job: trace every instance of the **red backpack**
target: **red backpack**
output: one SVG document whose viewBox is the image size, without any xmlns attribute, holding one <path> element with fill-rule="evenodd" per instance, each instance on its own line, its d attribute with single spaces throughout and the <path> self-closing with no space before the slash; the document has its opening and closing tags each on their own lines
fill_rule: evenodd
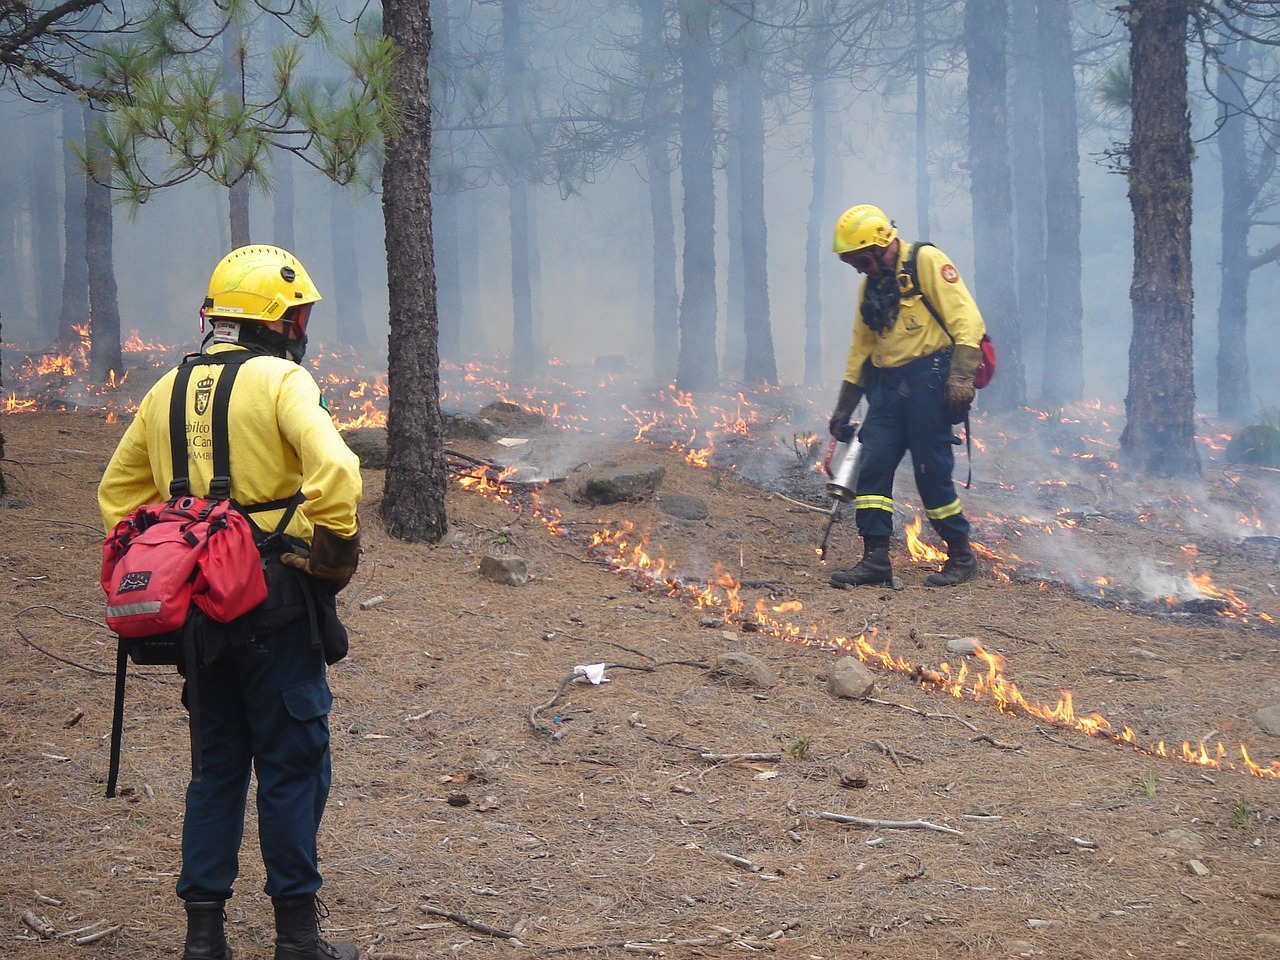
<svg viewBox="0 0 1280 960">
<path fill-rule="evenodd" d="M 173 382 L 170 410 L 170 442 L 174 474 L 169 501 L 141 506 L 119 522 L 103 544 L 100 581 L 106 594 L 106 624 L 119 637 L 110 763 L 106 796 L 115 796 L 122 736 L 124 687 L 128 661 L 143 665 L 177 665 L 187 678 L 192 744 L 192 780 L 200 779 L 198 692 L 195 688 L 199 662 L 211 660 L 225 640 L 215 625 L 230 624 L 258 607 L 269 597 L 257 529 L 246 514 L 266 510 L 286 510 L 274 533 L 282 533 L 303 497 L 300 493 L 283 500 L 243 507 L 230 499 L 229 400 L 240 365 L 258 354 L 243 350 L 210 355 L 195 354 L 184 359 Z M 207 498 L 190 495 L 186 423 L 186 392 L 195 367 L 224 366 L 215 391 L 211 374 L 206 373 L 197 384 L 198 391 L 213 391 L 211 452 L 214 472 Z"/>
</svg>

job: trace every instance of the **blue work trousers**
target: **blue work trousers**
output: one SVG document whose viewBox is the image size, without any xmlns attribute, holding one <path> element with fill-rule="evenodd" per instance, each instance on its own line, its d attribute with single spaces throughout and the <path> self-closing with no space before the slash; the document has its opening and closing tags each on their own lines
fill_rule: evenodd
<svg viewBox="0 0 1280 960">
<path fill-rule="evenodd" d="M 273 897 L 291 898 L 315 894 L 321 886 L 316 839 L 331 783 L 330 738 L 328 716 L 332 703 L 322 651 L 313 645 L 309 621 L 305 616 L 278 629 L 254 635 L 249 642 L 228 647 L 212 665 L 199 668 L 198 686 L 202 773 L 188 785 L 182 839 L 183 866 L 177 884 L 177 896 L 188 901 L 213 901 L 229 899 L 237 875 L 251 767 L 256 775 L 260 849 L 266 869 L 266 893 Z"/>
<path fill-rule="evenodd" d="M 862 449 L 855 502 L 857 528 L 862 538 L 891 536 L 893 529 L 893 477 L 906 452 L 910 451 L 917 489 L 934 530 L 948 544 L 967 542 L 970 526 L 963 514 L 952 475 L 954 468 L 954 441 L 944 390 L 951 361 L 947 353 L 939 353 L 894 369 L 876 369 L 869 378 L 868 412 L 858 434 Z"/>
</svg>

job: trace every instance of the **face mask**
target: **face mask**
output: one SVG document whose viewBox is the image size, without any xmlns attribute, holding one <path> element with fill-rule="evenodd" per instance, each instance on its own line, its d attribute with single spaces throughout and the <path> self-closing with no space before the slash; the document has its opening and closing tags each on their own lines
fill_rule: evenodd
<svg viewBox="0 0 1280 960">
<path fill-rule="evenodd" d="M 866 283 L 861 304 L 861 317 L 868 327 L 878 334 L 890 329 L 896 321 L 900 299 L 900 292 L 894 277 L 888 276 L 883 278 L 874 280 L 869 278 Z"/>
</svg>

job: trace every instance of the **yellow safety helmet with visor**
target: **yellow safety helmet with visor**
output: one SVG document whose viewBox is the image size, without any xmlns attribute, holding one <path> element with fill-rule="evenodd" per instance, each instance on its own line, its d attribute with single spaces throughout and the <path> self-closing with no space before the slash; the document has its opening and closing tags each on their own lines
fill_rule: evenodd
<svg viewBox="0 0 1280 960">
<path fill-rule="evenodd" d="M 871 247 L 887 248 L 898 235 L 895 225 L 880 208 L 869 204 L 860 204 L 846 210 L 838 219 L 834 232 L 833 252 L 840 255 Z"/>
</svg>

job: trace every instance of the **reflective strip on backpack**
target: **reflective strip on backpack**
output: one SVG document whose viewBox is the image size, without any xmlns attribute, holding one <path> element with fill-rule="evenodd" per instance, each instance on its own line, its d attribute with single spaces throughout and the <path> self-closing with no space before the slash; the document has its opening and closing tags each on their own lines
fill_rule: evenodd
<svg viewBox="0 0 1280 960">
<path fill-rule="evenodd" d="M 146 601 L 134 603 L 110 606 L 106 607 L 106 616 L 110 618 L 129 616 L 154 614 L 160 612 L 162 605 L 162 601 Z"/>
</svg>

